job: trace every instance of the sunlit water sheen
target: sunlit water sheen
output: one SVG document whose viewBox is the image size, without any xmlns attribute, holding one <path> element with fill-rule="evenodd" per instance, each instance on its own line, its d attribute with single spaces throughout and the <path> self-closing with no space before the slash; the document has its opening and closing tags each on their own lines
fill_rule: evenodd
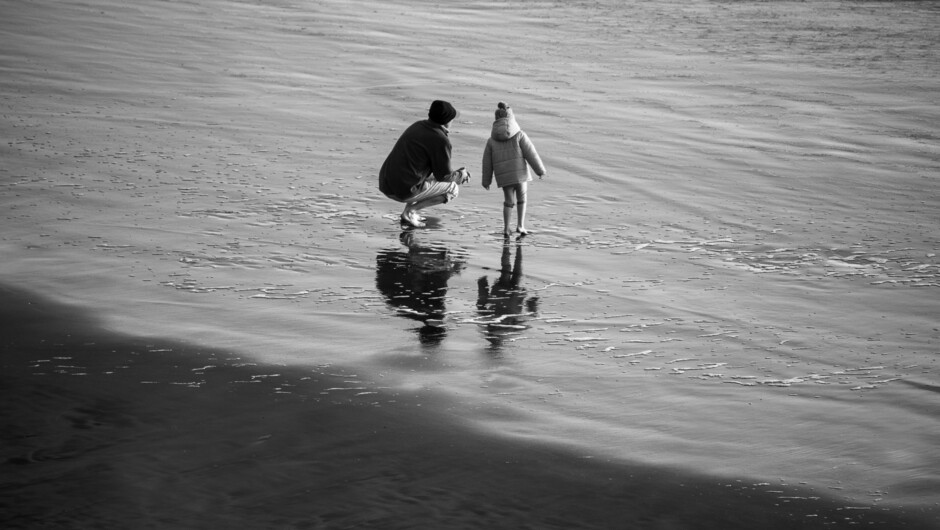
<svg viewBox="0 0 940 530">
<path fill-rule="evenodd" d="M 25 53 L 62 67 L 62 101 L 16 101 L 17 122 L 4 127 L 7 158 L 19 164 L 3 171 L 4 235 L 0 243 L 2 278 L 99 312 L 114 329 L 217 346 L 263 361 L 355 372 L 355 386 L 331 391 L 428 390 L 455 398 L 458 415 L 481 430 L 567 445 L 589 457 L 670 465 L 757 484 L 802 484 L 847 497 L 848 504 L 932 503 L 940 487 L 940 371 L 937 366 L 940 306 L 937 69 L 924 50 L 936 47 L 937 10 L 929 4 L 662 4 L 558 8 L 509 7 L 496 24 L 486 8 L 444 11 L 478 47 L 466 51 L 455 35 L 443 34 L 440 62 L 459 66 L 446 82 L 398 57 L 404 49 L 420 63 L 422 48 L 409 38 L 408 24 L 421 24 L 389 7 L 375 6 L 400 36 L 386 47 L 302 7 L 234 6 L 224 24 L 205 28 L 209 51 L 182 57 L 193 78 L 140 44 L 130 50 L 151 65 L 129 78 L 97 64 L 101 77 L 61 66 L 116 53 L 105 37 L 82 30 L 101 22 L 76 7 L 76 33 Z M 395 139 L 433 97 L 448 97 L 463 111 L 452 132 L 455 159 L 476 177 L 454 204 L 434 209 L 432 228 L 403 233 L 397 222 L 399 206 L 379 195 L 374 174 Z M 531 185 L 527 239 L 502 241 L 499 193 L 478 187 L 478 167 L 494 104 L 508 99 L 550 169 L 548 177 Z M 513 25 L 540 29 L 520 58 L 495 37 Z M 187 7 L 146 8 L 188 28 L 200 20 Z M 502 61 L 520 64 L 518 76 L 492 72 L 488 66 Z M 313 42 L 330 47 L 310 66 L 305 51 Z M 14 82 L 3 82 L 6 95 L 24 90 Z M 87 41 L 88 50 L 68 47 L 74 37 Z"/>
</svg>

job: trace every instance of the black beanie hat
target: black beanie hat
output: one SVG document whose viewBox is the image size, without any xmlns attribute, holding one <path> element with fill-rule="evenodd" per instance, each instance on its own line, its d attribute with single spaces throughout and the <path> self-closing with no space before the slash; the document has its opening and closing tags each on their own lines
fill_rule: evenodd
<svg viewBox="0 0 940 530">
<path fill-rule="evenodd" d="M 450 103 L 440 100 L 436 100 L 432 102 L 428 115 L 429 119 L 441 125 L 446 125 L 458 116 L 458 112 Z"/>
</svg>

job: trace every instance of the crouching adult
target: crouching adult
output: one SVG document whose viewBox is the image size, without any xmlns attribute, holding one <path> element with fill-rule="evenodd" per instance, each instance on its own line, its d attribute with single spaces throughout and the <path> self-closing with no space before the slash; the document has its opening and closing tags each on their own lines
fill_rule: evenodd
<svg viewBox="0 0 940 530">
<path fill-rule="evenodd" d="M 422 209 L 451 201 L 459 195 L 459 185 L 469 181 L 471 174 L 463 167 L 452 171 L 451 164 L 452 146 L 448 136 L 450 124 L 460 114 L 449 102 L 436 100 L 431 103 L 427 120 L 416 121 L 404 131 L 383 163 L 379 175 L 379 190 L 388 197 L 406 204 L 400 218 L 402 224 L 417 227 L 425 227 L 424 218 L 418 213 Z"/>
</svg>

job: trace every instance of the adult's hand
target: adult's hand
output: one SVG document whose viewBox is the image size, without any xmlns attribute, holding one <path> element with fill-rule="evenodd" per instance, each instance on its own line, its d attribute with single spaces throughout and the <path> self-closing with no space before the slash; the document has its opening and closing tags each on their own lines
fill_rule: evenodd
<svg viewBox="0 0 940 530">
<path fill-rule="evenodd" d="M 461 167 L 453 172 L 451 180 L 460 184 L 464 184 L 470 181 L 470 173 L 465 167 Z"/>
</svg>

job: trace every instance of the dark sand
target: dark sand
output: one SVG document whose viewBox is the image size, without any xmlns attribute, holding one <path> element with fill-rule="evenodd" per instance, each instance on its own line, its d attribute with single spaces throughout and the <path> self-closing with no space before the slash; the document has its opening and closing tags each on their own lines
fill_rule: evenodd
<svg viewBox="0 0 940 530">
<path fill-rule="evenodd" d="M 821 528 L 877 525 L 882 528 L 934 528 L 928 513 L 865 507 L 854 509 L 825 493 L 791 485 L 726 483 L 674 469 L 626 465 L 583 458 L 557 448 L 493 438 L 468 429 L 449 413 L 447 399 L 430 391 L 412 394 L 371 392 L 344 398 L 326 394 L 328 388 L 349 387 L 358 377 L 333 368 L 308 371 L 292 367 L 243 364 L 230 353 L 166 340 L 145 339 L 105 332 L 84 308 L 62 306 L 17 288 L 0 288 L 3 428 L 0 522 L 4 528 L 387 528 Z"/>
</svg>

